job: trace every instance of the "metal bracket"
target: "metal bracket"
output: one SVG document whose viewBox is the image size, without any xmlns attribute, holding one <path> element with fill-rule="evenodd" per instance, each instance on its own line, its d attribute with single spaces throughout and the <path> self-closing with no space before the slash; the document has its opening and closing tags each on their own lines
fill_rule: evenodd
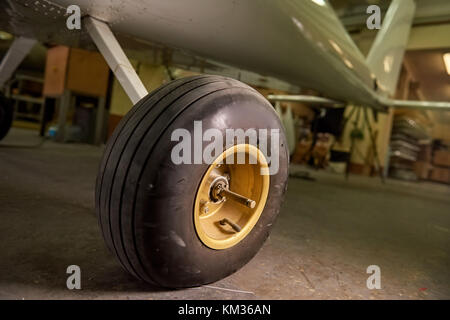
<svg viewBox="0 0 450 320">
<path fill-rule="evenodd" d="M 146 96 L 148 92 L 127 57 L 114 35 L 107 24 L 89 16 L 84 18 L 84 23 L 90 36 L 105 59 L 110 68 L 132 102 L 135 104 L 141 99 Z"/>
<path fill-rule="evenodd" d="M 8 51 L 4 57 L 0 65 L 0 89 L 8 81 L 19 66 L 31 50 L 37 41 L 34 39 L 22 37 L 16 37 L 13 42 Z"/>
</svg>

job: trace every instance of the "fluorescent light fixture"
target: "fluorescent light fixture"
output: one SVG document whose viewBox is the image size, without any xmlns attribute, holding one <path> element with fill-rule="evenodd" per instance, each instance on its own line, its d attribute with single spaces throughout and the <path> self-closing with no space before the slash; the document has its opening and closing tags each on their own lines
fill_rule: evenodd
<svg viewBox="0 0 450 320">
<path fill-rule="evenodd" d="M 341 55 L 343 55 L 343 51 L 342 50 L 337 43 L 330 39 L 329 42 L 335 50 L 336 51 Z"/>
<path fill-rule="evenodd" d="M 297 27 L 303 32 L 305 31 L 303 24 L 294 17 L 292 17 L 292 20 Z"/>
<path fill-rule="evenodd" d="M 443 57 L 446 68 L 448 75 L 450 75 L 450 53 L 447 53 L 443 55 Z"/>
<path fill-rule="evenodd" d="M 385 73 L 389 73 L 391 72 L 394 60 L 394 57 L 392 55 L 388 55 L 384 57 L 383 64 Z"/>
<path fill-rule="evenodd" d="M 324 6 L 326 5 L 325 0 L 312 0 L 313 2 L 319 5 Z"/>
<path fill-rule="evenodd" d="M 6 32 L 2 31 L 0 31 L 0 40 L 9 40 L 13 38 L 14 37 L 10 34 Z"/>
<path fill-rule="evenodd" d="M 353 69 L 354 67 L 350 60 L 349 60 L 346 58 L 343 59 L 343 60 L 345 64 L 346 64 L 348 68 Z"/>
</svg>

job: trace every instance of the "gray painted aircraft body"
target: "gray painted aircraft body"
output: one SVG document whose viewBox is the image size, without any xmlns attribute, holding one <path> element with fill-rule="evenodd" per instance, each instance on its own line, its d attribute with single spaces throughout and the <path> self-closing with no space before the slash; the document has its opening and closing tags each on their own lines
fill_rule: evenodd
<svg viewBox="0 0 450 320">
<path fill-rule="evenodd" d="M 106 0 L 3 0 L 0 27 L 6 29 L 14 34 L 51 42 L 79 45 L 88 37 L 82 24 L 81 32 L 67 30 L 65 23 L 67 6 L 75 4 L 80 7 L 83 16 L 89 16 L 107 23 L 114 33 L 128 35 L 138 40 L 147 41 L 187 51 L 193 54 L 283 80 L 292 84 L 316 90 L 324 96 L 338 101 L 368 106 L 378 109 L 395 104 L 389 98 L 394 94 L 415 10 L 414 0 L 394 0 L 385 16 L 382 27 L 368 56 L 364 57 L 347 32 L 332 8 L 325 0 L 272 1 L 268 0 L 235 0 L 231 1 L 207 0 L 142 0 L 138 1 Z M 414 107 L 433 108 L 433 105 L 414 102 Z M 449 107 L 447 103 L 440 103 L 437 108 Z M 412 107 L 410 102 L 406 107 Z"/>
</svg>

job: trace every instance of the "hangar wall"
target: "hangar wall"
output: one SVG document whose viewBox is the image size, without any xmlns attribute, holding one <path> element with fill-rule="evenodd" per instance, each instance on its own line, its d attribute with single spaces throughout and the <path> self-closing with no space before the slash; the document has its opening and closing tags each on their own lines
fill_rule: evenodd
<svg viewBox="0 0 450 320">
<path fill-rule="evenodd" d="M 112 90 L 108 126 L 108 137 L 109 137 L 120 120 L 132 107 L 132 103 L 118 81 L 114 77 Z M 140 63 L 135 60 L 130 60 L 133 66 L 139 75 L 146 89 L 150 92 L 169 81 L 169 78 L 165 67 L 161 65 L 153 65 Z"/>
<path fill-rule="evenodd" d="M 407 50 L 423 50 L 445 48 L 450 48 L 450 22 L 449 24 L 427 25 L 419 25 L 412 28 Z M 375 123 L 369 114 L 371 124 L 378 134 L 376 139 L 380 163 L 384 165 L 389 149 L 389 144 L 392 124 L 395 111 L 391 110 L 386 114 L 379 113 L 377 122 Z M 433 112 L 426 112 L 425 117 L 430 126 L 430 135 L 432 139 L 450 140 L 450 123 L 443 123 L 436 120 L 439 115 Z M 356 166 L 362 166 L 370 160 L 373 156 L 371 149 L 371 141 L 367 132 L 363 139 L 355 142 L 355 147 L 359 151 L 353 153 L 351 161 Z M 376 30 L 364 30 L 359 33 L 351 35 L 355 42 L 360 49 L 363 55 L 367 56 L 376 35 Z M 398 99 L 407 99 L 430 100 L 430 97 L 424 97 L 414 92 L 410 92 L 404 88 L 406 80 L 400 76 L 396 97 Z M 353 127 L 352 122 L 358 117 L 354 114 L 349 120 L 343 135 L 342 143 L 338 144 L 336 149 L 341 150 L 348 150 L 350 146 L 351 142 L 350 134 Z M 345 114 L 348 115 L 353 106 L 348 106 Z M 361 118 L 357 126 L 362 127 Z M 419 111 L 412 111 L 417 114 L 424 113 Z"/>
</svg>

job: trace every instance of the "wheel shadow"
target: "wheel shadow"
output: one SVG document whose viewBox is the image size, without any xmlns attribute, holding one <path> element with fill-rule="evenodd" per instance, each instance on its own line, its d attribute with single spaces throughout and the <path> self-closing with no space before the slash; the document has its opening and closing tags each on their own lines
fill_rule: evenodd
<svg viewBox="0 0 450 320">
<path fill-rule="evenodd" d="M 44 299 L 49 297 L 58 298 L 60 293 L 62 297 L 76 293 L 77 298 L 98 298 L 120 292 L 121 294 L 162 292 L 167 290 L 150 285 L 133 277 L 124 270 L 114 256 L 110 254 L 103 241 L 93 210 L 73 203 L 69 203 L 56 198 L 46 198 L 38 197 L 37 201 L 31 199 L 37 196 L 24 193 L 4 190 L 4 186 L 0 186 L 0 194 L 13 195 L 6 201 L 0 198 L 2 205 L 2 214 L 0 218 L 0 295 L 9 298 L 35 297 Z M 78 265 L 81 270 L 81 290 L 68 290 L 66 284 L 67 279 L 71 274 L 66 273 L 69 265 Z"/>
</svg>

